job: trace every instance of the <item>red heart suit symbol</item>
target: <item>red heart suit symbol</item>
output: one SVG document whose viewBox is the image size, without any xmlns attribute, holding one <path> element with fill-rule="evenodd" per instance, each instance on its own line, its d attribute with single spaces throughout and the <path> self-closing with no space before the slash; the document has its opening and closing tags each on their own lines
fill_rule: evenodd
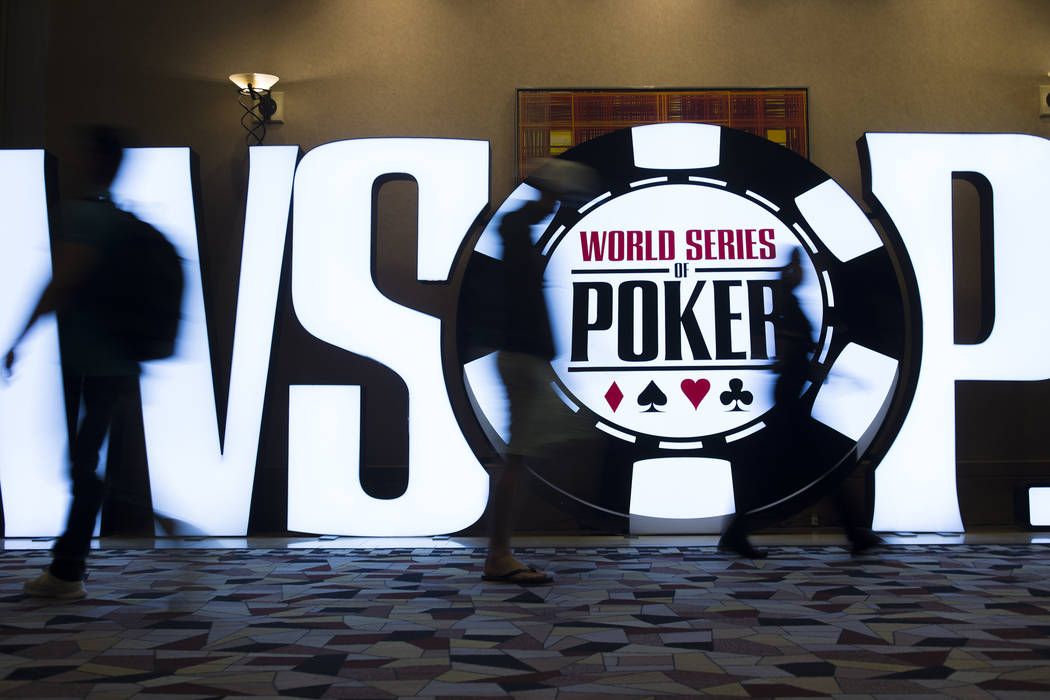
<svg viewBox="0 0 1050 700">
<path fill-rule="evenodd" d="M 686 379 L 681 382 L 681 390 L 696 409 L 710 390 L 711 385 L 709 380 L 705 379 L 696 380 Z"/>
</svg>

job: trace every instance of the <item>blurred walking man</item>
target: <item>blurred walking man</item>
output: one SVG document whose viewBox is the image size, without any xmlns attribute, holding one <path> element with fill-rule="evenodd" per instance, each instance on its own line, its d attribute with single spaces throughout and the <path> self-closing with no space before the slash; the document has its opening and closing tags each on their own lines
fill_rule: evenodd
<svg viewBox="0 0 1050 700">
<path fill-rule="evenodd" d="M 72 501 L 65 530 L 52 548 L 53 561 L 45 573 L 23 585 L 26 594 L 69 600 L 83 597 L 87 554 L 107 485 L 96 473 L 100 450 L 113 423 L 122 419 L 137 396 L 141 360 L 172 353 L 175 332 L 171 329 L 170 348 L 142 356 L 139 345 L 132 337 L 137 333 L 135 311 L 129 315 L 129 302 L 141 307 L 151 298 L 151 289 L 129 289 L 130 268 L 149 267 L 151 257 L 134 238 L 151 239 L 151 233 L 163 239 L 154 229 L 115 207 L 108 191 L 123 159 L 123 145 L 116 129 L 94 126 L 80 137 L 77 167 L 83 176 L 86 193 L 64 205 L 62 236 L 56 243 L 53 276 L 42 293 L 24 329 L 4 358 L 4 369 L 9 375 L 16 360 L 17 345 L 41 315 L 54 312 L 60 315 L 63 370 L 76 389 L 83 410 L 70 449 Z M 176 307 L 181 299 L 181 276 L 169 285 Z M 151 268 L 137 277 L 155 273 Z M 170 274 L 181 275 L 181 268 Z"/>
</svg>

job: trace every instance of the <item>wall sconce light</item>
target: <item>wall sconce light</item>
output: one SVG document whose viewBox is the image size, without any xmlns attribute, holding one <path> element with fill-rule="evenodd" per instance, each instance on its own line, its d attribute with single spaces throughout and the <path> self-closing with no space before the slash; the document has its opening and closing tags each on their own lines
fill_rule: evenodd
<svg viewBox="0 0 1050 700">
<path fill-rule="evenodd" d="M 240 120 L 241 125 L 247 132 L 245 139 L 247 145 L 262 145 L 266 132 L 266 126 L 270 121 L 277 109 L 277 105 L 271 94 L 271 89 L 279 80 L 278 76 L 258 73 L 236 73 L 228 77 L 239 89 L 238 100 L 244 111 Z"/>
</svg>

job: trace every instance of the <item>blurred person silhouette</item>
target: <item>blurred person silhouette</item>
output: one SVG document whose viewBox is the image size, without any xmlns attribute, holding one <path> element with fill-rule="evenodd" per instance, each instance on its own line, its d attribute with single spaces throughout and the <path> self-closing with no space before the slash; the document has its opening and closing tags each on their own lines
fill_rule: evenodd
<svg viewBox="0 0 1050 700">
<path fill-rule="evenodd" d="M 801 434 L 808 411 L 801 398 L 804 385 L 809 378 L 809 359 L 813 343 L 811 323 L 803 311 L 795 292 L 802 280 L 801 253 L 797 247 L 790 252 L 788 262 L 782 269 L 773 293 L 775 360 L 772 370 L 777 376 L 773 391 L 774 403 L 780 417 L 778 439 L 780 453 L 772 458 L 776 463 L 770 474 L 783 474 L 790 471 L 803 457 Z M 719 550 L 735 553 L 748 558 L 764 558 L 767 552 L 753 546 L 747 536 L 757 525 L 754 517 L 739 512 L 733 516 L 718 543 Z"/>
<path fill-rule="evenodd" d="M 810 414 L 810 406 L 802 397 L 806 382 L 811 380 L 810 359 L 813 347 L 812 326 L 800 304 L 796 291 L 802 281 L 801 249 L 796 247 L 791 250 L 788 262 L 783 268 L 773 291 L 775 358 L 772 371 L 777 375 L 773 395 L 779 418 L 774 428 L 779 453 L 772 457 L 773 466 L 764 482 L 765 488 L 783 493 L 782 484 L 790 481 L 791 475 L 804 469 L 813 449 L 806 435 L 806 420 Z M 760 519 L 745 512 L 734 514 L 717 544 L 721 551 L 735 553 L 747 558 L 764 558 L 767 553 L 750 542 L 749 535 L 761 524 Z M 852 552 L 857 555 L 883 542 L 860 522 L 859 508 L 854 508 L 840 483 L 834 491 L 833 502 L 852 546 Z"/>
<path fill-rule="evenodd" d="M 498 371 L 505 388 L 510 410 L 510 438 L 502 472 L 494 484 L 490 509 L 490 536 L 483 577 L 487 581 L 534 585 L 552 582 L 552 575 L 520 562 L 513 554 L 510 543 L 518 485 L 527 462 L 543 458 L 554 444 L 575 440 L 583 434 L 564 414 L 564 407 L 550 386 L 555 376 L 550 364 L 556 353 L 544 291 L 544 259 L 532 239 L 532 227 L 548 218 L 566 198 L 577 198 L 593 186 L 593 172 L 585 166 L 567 160 L 549 159 L 538 167 L 525 182 L 539 191 L 540 197 L 505 215 L 498 228 L 503 245 L 503 308 L 496 337 Z"/>
<path fill-rule="evenodd" d="M 123 137 L 116 128 L 95 125 L 78 130 L 73 166 L 83 181 L 84 194 L 63 204 L 61 232 L 55 240 L 53 273 L 24 328 L 4 358 L 4 370 L 11 377 L 18 344 L 42 315 L 54 312 L 59 316 L 63 372 L 82 408 L 69 450 L 72 500 L 65 529 L 52 548 L 52 563 L 42 575 L 25 583 L 24 590 L 29 595 L 71 600 L 85 596 L 86 561 L 95 524 L 113 475 L 108 468 L 105 481 L 98 476 L 99 453 L 112 428 L 120 424 L 138 401 L 140 362 L 165 357 L 173 353 L 183 286 L 181 263 L 173 247 L 156 229 L 114 206 L 109 190 L 123 159 Z M 158 517 L 167 530 L 174 520 Z"/>
<path fill-rule="evenodd" d="M 841 483 L 833 494 L 833 503 L 836 510 L 842 527 L 850 543 L 850 551 L 853 556 L 859 556 L 885 545 L 885 541 L 871 530 L 867 523 L 871 523 L 871 515 L 865 503 L 872 488 L 870 482 L 873 476 L 873 467 L 862 463 L 860 468 L 869 470 L 865 473 L 862 489 L 865 493 L 860 495 L 849 493 L 845 481 Z"/>
</svg>

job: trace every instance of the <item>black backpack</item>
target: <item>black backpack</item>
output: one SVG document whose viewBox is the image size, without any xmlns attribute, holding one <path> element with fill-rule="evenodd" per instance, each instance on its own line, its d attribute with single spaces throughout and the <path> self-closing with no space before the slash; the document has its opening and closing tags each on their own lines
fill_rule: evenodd
<svg viewBox="0 0 1050 700">
<path fill-rule="evenodd" d="M 151 225 L 105 201 L 112 209 L 113 226 L 119 231 L 101 266 L 106 323 L 110 332 L 126 351 L 129 358 L 139 362 L 167 358 L 174 354 L 176 338 L 181 317 L 181 306 L 184 284 L 182 262 L 174 247 L 163 234 Z"/>
</svg>

